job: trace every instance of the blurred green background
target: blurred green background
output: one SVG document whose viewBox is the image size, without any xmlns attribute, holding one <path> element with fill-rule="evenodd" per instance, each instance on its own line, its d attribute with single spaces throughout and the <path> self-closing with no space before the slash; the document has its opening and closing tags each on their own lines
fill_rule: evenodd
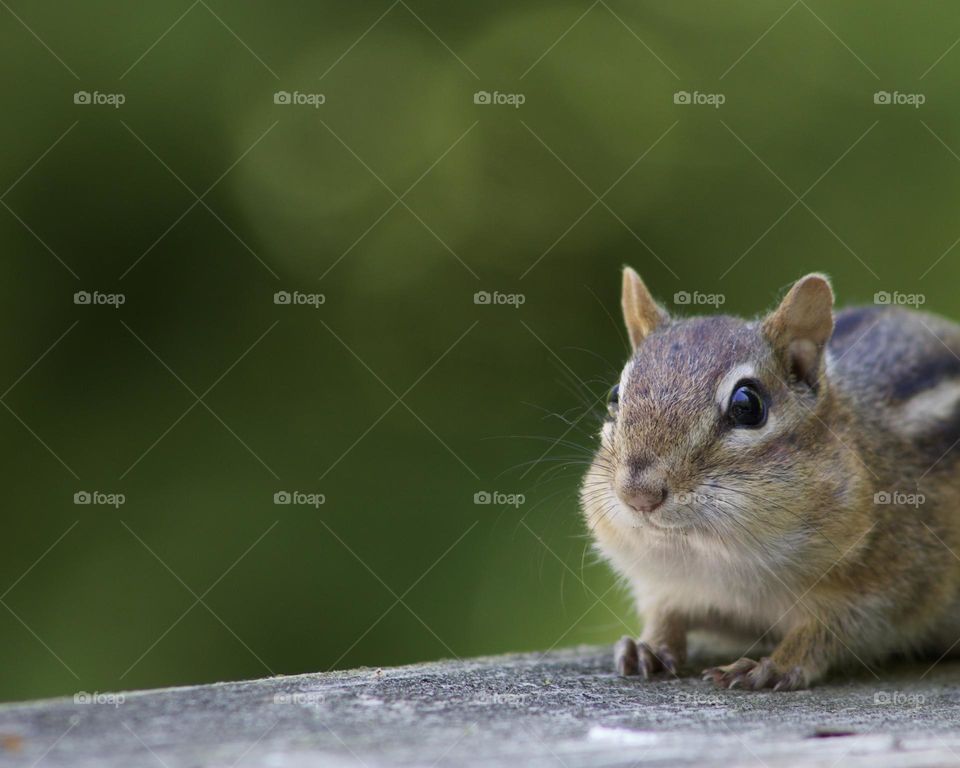
<svg viewBox="0 0 960 768">
<path fill-rule="evenodd" d="M 614 380 L 626 349 L 618 317 L 619 267 L 630 262 L 672 310 L 677 291 L 723 294 L 723 311 L 753 315 L 805 270 L 828 270 L 843 303 L 870 302 L 878 290 L 923 294 L 928 309 L 959 317 L 960 100 L 959 21 L 952 3 L 920 2 L 479 2 L 224 3 L 220 0 L 141 3 L 7 0 L 0 9 L 3 119 L 0 230 L 3 256 L 0 402 L 4 527 L 0 542 L 0 700 L 169 685 L 609 641 L 637 625 L 625 594 L 591 553 L 577 510 L 576 489 L 597 423 L 592 408 Z M 323 494 L 322 506 L 273 503 L 281 491 Z M 125 495 L 123 506 L 74 504 L 74 493 Z M 123 305 L 74 303 L 77 291 L 122 294 Z M 324 296 L 320 306 L 274 303 L 277 291 Z M 482 491 L 524 495 L 522 505 L 473 503 Z M 674 103 L 677 92 L 719 94 L 723 105 Z M 879 92 L 923 95 L 923 105 L 874 103 Z M 522 95 L 522 105 L 474 102 L 478 91 Z M 478 291 L 522 296 L 522 305 L 474 303 Z M 323 95 L 323 105 L 274 103 L 283 92 Z"/>
</svg>

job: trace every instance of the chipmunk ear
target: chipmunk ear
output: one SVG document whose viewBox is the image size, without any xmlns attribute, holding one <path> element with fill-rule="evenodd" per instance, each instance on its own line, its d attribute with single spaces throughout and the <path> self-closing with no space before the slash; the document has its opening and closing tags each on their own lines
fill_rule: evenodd
<svg viewBox="0 0 960 768">
<path fill-rule="evenodd" d="M 632 347 L 635 350 L 645 337 L 667 318 L 667 314 L 655 301 L 637 272 L 628 266 L 623 269 L 622 292 L 622 306 L 625 324 L 629 335 Z"/>
<path fill-rule="evenodd" d="M 781 358 L 790 376 L 815 387 L 822 372 L 823 362 L 823 351 L 832 334 L 834 325 L 832 312 L 834 295 L 828 279 L 824 274 L 812 273 L 796 281 L 778 307 L 762 323 L 763 332 Z"/>
</svg>

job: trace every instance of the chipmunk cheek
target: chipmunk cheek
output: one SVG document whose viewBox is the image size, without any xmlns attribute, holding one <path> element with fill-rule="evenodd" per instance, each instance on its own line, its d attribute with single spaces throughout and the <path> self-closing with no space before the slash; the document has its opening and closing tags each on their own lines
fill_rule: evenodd
<svg viewBox="0 0 960 768">
<path fill-rule="evenodd" d="M 613 451 L 616 428 L 616 423 L 611 420 L 607 420 L 602 425 L 600 435 L 601 449 L 611 452 Z"/>
</svg>

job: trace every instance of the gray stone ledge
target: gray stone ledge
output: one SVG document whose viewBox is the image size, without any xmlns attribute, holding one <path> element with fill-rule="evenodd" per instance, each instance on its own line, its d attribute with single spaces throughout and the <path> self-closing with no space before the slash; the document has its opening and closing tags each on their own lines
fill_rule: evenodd
<svg viewBox="0 0 960 768">
<path fill-rule="evenodd" d="M 265 766 L 270 768 L 412 766 L 700 766 L 821 766 L 825 767 L 960 765 L 960 662 L 943 662 L 921 680 L 928 665 L 901 665 L 883 671 L 880 681 L 867 674 L 795 693 L 757 693 L 717 690 L 697 676 L 647 682 L 613 675 L 609 648 L 592 648 L 439 662 L 384 669 L 367 669 L 128 693 L 121 700 L 84 703 L 61 699 L 0 707 L 0 766 L 99 768 L 230 766 Z"/>
</svg>

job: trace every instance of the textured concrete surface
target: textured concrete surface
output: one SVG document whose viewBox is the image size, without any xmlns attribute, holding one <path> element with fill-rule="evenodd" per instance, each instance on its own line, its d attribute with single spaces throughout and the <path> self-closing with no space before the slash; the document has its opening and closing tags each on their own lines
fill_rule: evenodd
<svg viewBox="0 0 960 768">
<path fill-rule="evenodd" d="M 93 697 L 86 702 L 63 699 L 0 707 L 0 766 L 181 768 L 201 766 L 337 767 L 490 765 L 575 766 L 816 766 L 820 767 L 960 765 L 960 662 L 942 663 L 921 680 L 929 665 L 894 667 L 881 671 L 879 680 L 868 674 L 795 693 L 757 693 L 717 690 L 695 676 L 646 682 L 613 675 L 609 648 L 583 648 L 564 651 L 441 662 L 386 669 L 369 669 Z"/>
</svg>

